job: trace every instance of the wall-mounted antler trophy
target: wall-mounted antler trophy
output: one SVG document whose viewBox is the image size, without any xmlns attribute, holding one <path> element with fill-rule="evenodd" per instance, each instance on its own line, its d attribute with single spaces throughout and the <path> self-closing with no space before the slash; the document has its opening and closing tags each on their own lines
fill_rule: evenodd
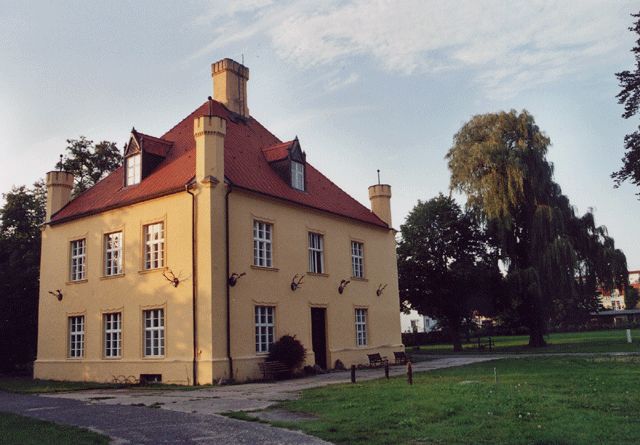
<svg viewBox="0 0 640 445">
<path fill-rule="evenodd" d="M 295 274 L 293 278 L 292 279 L 290 286 L 291 290 L 294 291 L 298 289 L 302 285 L 303 279 L 305 275 L 301 275 Z"/>
<path fill-rule="evenodd" d="M 60 289 L 58 289 L 54 291 L 48 291 L 48 293 L 54 296 L 60 301 L 63 299 L 63 295 Z"/>
<path fill-rule="evenodd" d="M 345 279 L 341 280 L 338 290 L 338 291 L 341 295 L 344 291 L 346 287 L 350 282 L 349 280 L 343 280 Z"/>
<path fill-rule="evenodd" d="M 170 282 L 172 286 L 177 288 L 180 283 L 180 282 L 179 278 L 175 276 L 173 272 L 169 269 L 167 271 L 163 271 L 163 276 L 166 280 Z"/>
<path fill-rule="evenodd" d="M 384 284 L 384 286 L 381 282 L 381 284 L 379 284 L 378 289 L 376 290 L 376 294 L 379 298 L 383 293 L 384 291 L 387 286 L 387 284 Z"/>
<path fill-rule="evenodd" d="M 232 273 L 228 280 L 228 284 L 232 287 L 235 286 L 240 278 L 246 275 L 246 273 L 244 272 L 239 274 L 234 272 L 235 273 Z"/>
</svg>

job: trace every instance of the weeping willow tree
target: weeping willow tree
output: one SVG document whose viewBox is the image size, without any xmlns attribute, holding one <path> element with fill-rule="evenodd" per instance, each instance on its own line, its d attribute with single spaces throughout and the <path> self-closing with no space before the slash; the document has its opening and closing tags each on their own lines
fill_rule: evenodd
<svg viewBox="0 0 640 445">
<path fill-rule="evenodd" d="M 545 346 L 544 336 L 552 319 L 566 319 L 578 314 L 583 314 L 597 307 L 597 288 L 621 287 L 626 281 L 626 262 L 621 251 L 617 250 L 604 228 L 596 226 L 590 213 L 578 218 L 569 201 L 553 178 L 553 166 L 546 158 L 550 140 L 536 125 L 533 117 L 525 111 L 518 113 L 513 111 L 476 115 L 459 130 L 447 155 L 451 176 L 451 188 L 466 195 L 468 206 L 478 211 L 485 219 L 498 243 L 500 256 L 505 266 L 510 305 L 521 323 L 529 329 L 529 345 L 534 347 Z"/>
</svg>

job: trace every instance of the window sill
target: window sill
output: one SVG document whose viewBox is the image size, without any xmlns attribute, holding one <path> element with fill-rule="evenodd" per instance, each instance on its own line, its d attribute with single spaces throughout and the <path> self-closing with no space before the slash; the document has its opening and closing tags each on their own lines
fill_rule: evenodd
<svg viewBox="0 0 640 445">
<path fill-rule="evenodd" d="M 123 273 L 119 274 L 113 275 L 104 275 L 100 277 L 100 280 L 108 280 L 120 278 L 124 277 L 126 275 Z"/>
<path fill-rule="evenodd" d="M 351 277 L 350 279 L 353 281 L 368 282 L 369 280 L 367 278 L 361 277 Z"/>
<path fill-rule="evenodd" d="M 87 283 L 88 281 L 88 279 L 83 279 L 81 280 L 71 280 L 66 282 L 65 284 L 70 285 L 80 284 Z"/>
<path fill-rule="evenodd" d="M 102 360 L 109 361 L 115 361 L 122 360 L 122 359 L 121 355 L 120 357 L 102 357 Z"/>
<path fill-rule="evenodd" d="M 275 272 L 279 271 L 279 268 L 272 267 L 268 267 L 262 266 L 250 265 L 251 269 L 258 270 Z"/>
<path fill-rule="evenodd" d="M 316 277 L 329 277 L 329 274 L 325 273 L 307 272 L 308 277 L 309 276 Z"/>
<path fill-rule="evenodd" d="M 84 360 L 84 357 L 66 357 L 66 360 L 73 361 L 80 361 Z"/>
<path fill-rule="evenodd" d="M 167 357 L 163 356 L 144 356 L 143 355 L 142 360 L 163 360 Z"/>
<path fill-rule="evenodd" d="M 162 267 L 160 268 L 146 269 L 138 270 L 138 274 L 145 274 L 161 272 L 164 272 L 169 269 L 166 267 Z"/>
</svg>

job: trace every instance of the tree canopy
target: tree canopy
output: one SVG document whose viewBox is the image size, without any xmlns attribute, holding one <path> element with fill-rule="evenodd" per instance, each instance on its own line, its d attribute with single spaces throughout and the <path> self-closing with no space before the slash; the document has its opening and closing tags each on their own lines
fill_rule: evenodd
<svg viewBox="0 0 640 445">
<path fill-rule="evenodd" d="M 529 329 L 531 346 L 545 345 L 544 335 L 551 320 L 565 319 L 597 309 L 597 289 L 625 286 L 627 276 L 626 261 L 623 253 L 615 247 L 605 228 L 596 226 L 591 213 L 579 217 L 558 184 L 553 179 L 553 166 L 545 159 L 551 141 L 537 126 L 533 117 L 526 110 L 519 113 L 512 111 L 476 115 L 459 130 L 447 155 L 451 176 L 451 188 L 466 195 L 468 207 L 474 209 L 483 217 L 495 238 L 499 249 L 499 255 L 505 266 L 509 298 L 516 317 Z"/>
<path fill-rule="evenodd" d="M 482 227 L 471 211 L 464 212 L 453 199 L 440 195 L 426 202 L 419 201 L 410 213 L 401 228 L 401 240 L 398 246 L 398 261 L 400 297 L 420 313 L 438 320 L 439 324 L 450 332 L 454 351 L 461 350 L 460 332 L 463 322 L 472 318 L 476 311 L 487 312 L 491 306 L 492 298 L 500 279 L 495 252 L 490 245 Z"/>
<path fill-rule="evenodd" d="M 112 171 L 122 164 L 122 155 L 114 142 L 104 141 L 95 144 L 84 136 L 80 136 L 79 139 L 68 139 L 66 149 L 67 155 L 56 164 L 56 168 L 74 174 L 74 187 L 73 192 L 75 196 L 85 191 L 103 178 Z"/>
<path fill-rule="evenodd" d="M 635 61 L 635 68 L 633 71 L 625 70 L 616 74 L 621 90 L 617 96 L 619 104 L 624 105 L 624 111 L 622 116 L 625 120 L 631 118 L 637 114 L 640 106 L 640 12 L 630 16 L 637 18 L 634 24 L 629 30 L 635 32 L 638 36 L 635 46 L 631 50 L 634 55 Z M 617 171 L 612 174 L 616 187 L 620 186 L 623 181 L 629 181 L 637 186 L 640 186 L 640 125 L 637 130 L 625 136 L 624 141 L 625 154 L 622 160 L 623 166 Z"/>
</svg>

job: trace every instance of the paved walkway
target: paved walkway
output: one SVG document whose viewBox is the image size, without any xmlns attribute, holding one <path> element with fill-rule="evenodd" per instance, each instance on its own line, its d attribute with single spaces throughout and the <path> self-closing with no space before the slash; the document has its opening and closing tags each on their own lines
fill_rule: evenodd
<svg viewBox="0 0 640 445">
<path fill-rule="evenodd" d="M 116 405 L 144 405 L 183 413 L 217 414 L 232 411 L 252 411 L 265 409 L 281 401 L 298 398 L 301 392 L 306 389 L 334 384 L 350 382 L 350 371 L 331 373 L 304 378 L 268 383 L 256 383 L 215 387 L 186 391 L 161 389 L 157 390 L 124 389 L 118 390 L 108 389 L 83 391 L 45 395 L 45 397 L 71 399 L 93 404 Z M 459 366 L 495 359 L 492 355 L 481 357 L 440 357 L 435 359 L 417 363 L 413 365 L 414 372 L 419 372 L 443 368 Z M 371 380 L 384 377 L 384 370 L 380 368 L 358 370 L 356 375 L 357 381 Z M 392 366 L 389 371 L 391 376 L 403 375 L 407 372 L 405 366 Z"/>
<path fill-rule="evenodd" d="M 119 390 L 93 390 L 35 396 L 0 392 L 0 411 L 7 411 L 44 420 L 87 428 L 110 436 L 115 444 L 201 443 L 230 445 L 239 444 L 320 445 L 326 442 L 299 432 L 272 427 L 261 423 L 239 421 L 218 414 L 223 412 L 262 410 L 280 401 L 297 398 L 303 389 L 350 382 L 350 372 L 337 372 L 306 378 L 270 383 L 259 383 L 206 388 L 192 391 L 123 389 Z M 495 359 L 495 356 L 479 357 L 444 357 L 414 364 L 415 372 L 458 366 Z M 384 369 L 357 370 L 357 381 L 371 380 L 384 377 Z M 406 369 L 402 366 L 389 369 L 392 376 L 405 374 Z"/>
</svg>

